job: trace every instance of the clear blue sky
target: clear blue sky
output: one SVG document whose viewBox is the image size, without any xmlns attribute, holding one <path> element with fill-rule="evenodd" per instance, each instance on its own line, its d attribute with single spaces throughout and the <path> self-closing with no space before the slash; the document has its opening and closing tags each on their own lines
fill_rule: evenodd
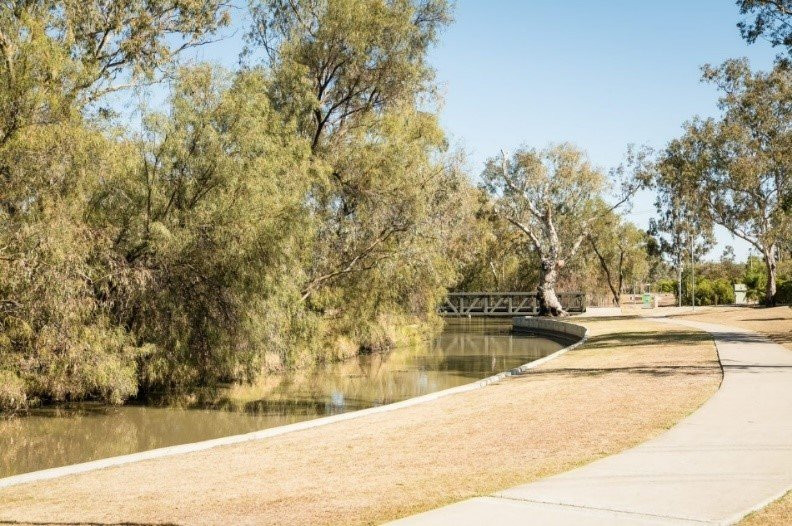
<svg viewBox="0 0 792 526">
<path fill-rule="evenodd" d="M 471 169 L 476 176 L 484 160 L 502 149 L 512 150 L 522 144 L 541 147 L 553 142 L 570 141 L 587 150 L 593 162 L 605 170 L 619 163 L 629 142 L 659 147 L 680 133 L 682 123 L 696 114 L 705 116 L 717 113 L 715 88 L 699 83 L 701 64 L 720 62 L 731 57 L 747 56 L 755 68 L 769 68 L 776 52 L 764 44 L 746 45 L 735 28 L 740 15 L 733 0 L 602 1 L 558 0 L 458 0 L 454 24 L 442 34 L 439 46 L 430 54 L 445 101 L 441 120 L 453 144 L 462 145 L 469 155 Z M 236 65 L 244 29 L 236 27 L 236 35 L 198 51 L 196 58 L 218 61 L 231 68 Z M 644 228 L 654 212 L 652 194 L 645 193 L 637 197 L 631 218 Z M 748 254 L 747 244 L 718 228 L 719 245 L 709 257 L 718 258 L 724 245 L 733 244 L 740 260 Z M 235 16 L 237 27 L 246 23 L 241 11 Z"/>
</svg>

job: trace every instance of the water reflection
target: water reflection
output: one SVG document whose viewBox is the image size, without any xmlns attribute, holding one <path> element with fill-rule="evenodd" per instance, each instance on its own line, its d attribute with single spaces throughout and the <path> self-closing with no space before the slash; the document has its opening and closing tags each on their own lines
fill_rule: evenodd
<svg viewBox="0 0 792 526">
<path fill-rule="evenodd" d="M 558 350 L 564 344 L 549 339 L 511 335 L 509 322 L 474 321 L 451 321 L 434 342 L 421 346 L 399 349 L 389 353 L 360 356 L 351 360 L 276 376 L 269 376 L 253 385 L 235 385 L 219 391 L 200 408 L 135 406 L 112 407 L 90 404 L 36 410 L 26 417 L 0 422 L 0 477 L 14 474 L 177 444 L 209 439 L 287 424 L 303 420 L 390 403 L 460 385 L 530 362 Z"/>
</svg>

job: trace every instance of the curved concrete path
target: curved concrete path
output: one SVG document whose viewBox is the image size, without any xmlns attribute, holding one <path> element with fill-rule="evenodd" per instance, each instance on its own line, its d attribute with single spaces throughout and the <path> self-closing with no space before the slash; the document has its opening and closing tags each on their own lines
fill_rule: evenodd
<svg viewBox="0 0 792 526">
<path fill-rule="evenodd" d="M 686 320 L 654 318 L 659 322 L 673 323 L 710 332 L 715 340 L 724 372 L 723 384 L 717 393 L 696 412 L 659 437 L 627 451 L 595 462 L 578 469 L 484 497 L 472 499 L 397 521 L 398 525 L 473 524 L 610 525 L 667 524 L 732 524 L 781 496 L 792 487 L 792 352 L 751 331 Z"/>
</svg>

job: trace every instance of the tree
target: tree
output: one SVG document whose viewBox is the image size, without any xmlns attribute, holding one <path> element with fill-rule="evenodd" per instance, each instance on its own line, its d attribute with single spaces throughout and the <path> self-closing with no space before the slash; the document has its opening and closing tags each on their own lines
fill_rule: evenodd
<svg viewBox="0 0 792 526">
<path fill-rule="evenodd" d="M 595 224 L 588 236 L 589 245 L 596 256 L 601 270 L 605 277 L 607 285 L 611 292 L 614 304 L 619 306 L 625 280 L 634 282 L 638 281 L 642 282 L 647 278 L 649 270 L 649 261 L 647 249 L 647 234 L 632 223 L 624 220 L 612 212 L 602 215 Z"/>
<path fill-rule="evenodd" d="M 450 20 L 449 4 L 444 0 L 264 0 L 251 2 L 251 12 L 254 23 L 248 38 L 251 45 L 246 52 L 253 53 L 257 45 L 264 49 L 267 64 L 275 73 L 276 80 L 273 95 L 281 107 L 297 117 L 305 134 L 309 137 L 313 151 L 327 150 L 344 129 L 355 126 L 357 118 L 429 94 L 433 72 L 426 62 L 427 50 L 435 43 L 438 33 Z"/>
<path fill-rule="evenodd" d="M 789 57 L 779 56 L 779 63 L 788 63 L 792 55 L 792 0 L 737 0 L 741 15 L 750 15 L 754 18 L 738 22 L 738 27 L 744 39 L 748 42 L 753 43 L 761 37 L 766 37 L 773 47 L 786 47 Z"/>
<path fill-rule="evenodd" d="M 424 238 L 437 238 L 432 229 L 460 186 L 458 174 L 444 154 L 447 146 L 432 106 L 435 101 L 432 70 L 426 60 L 428 49 L 435 42 L 439 31 L 450 21 L 449 4 L 444 0 L 267 0 L 251 4 L 254 27 L 249 36 L 249 54 L 260 48 L 274 79 L 270 93 L 276 107 L 298 123 L 300 134 L 309 142 L 312 158 L 312 185 L 307 198 L 316 233 L 309 248 L 302 298 L 317 311 L 334 312 L 352 306 L 342 295 L 343 291 L 360 291 L 354 304 L 366 305 L 365 298 L 375 290 L 365 285 L 379 272 L 392 267 L 395 260 L 416 255 L 415 246 Z"/>
<path fill-rule="evenodd" d="M 566 314 L 555 292 L 559 271 L 570 260 L 576 257 L 582 243 L 588 236 L 594 223 L 603 211 L 599 200 L 608 188 L 608 178 L 591 165 L 583 152 L 567 143 L 541 150 L 522 148 L 508 158 L 502 153 L 501 158 L 488 159 L 482 176 L 485 187 L 496 200 L 495 212 L 526 236 L 540 261 L 539 285 L 537 289 L 540 315 L 561 316 Z M 638 187 L 633 177 L 626 179 L 614 204 L 606 207 L 606 211 L 612 211 L 626 203 Z M 638 166 L 645 156 L 645 151 L 629 157 Z M 624 168 L 619 168 L 613 175 L 624 175 Z"/>
<path fill-rule="evenodd" d="M 265 354 L 272 353 L 287 363 L 289 346 L 279 344 L 289 339 L 289 326 L 299 321 L 284 315 L 280 300 L 293 305 L 299 299 L 299 246 L 304 242 L 308 224 L 304 211 L 305 179 L 293 176 L 307 169 L 308 147 L 296 137 L 294 128 L 272 109 L 266 93 L 265 78 L 252 72 L 232 76 L 206 66 L 180 71 L 173 86 L 169 114 L 147 113 L 144 120 L 144 134 L 135 141 L 137 151 L 132 169 L 107 182 L 94 198 L 97 208 L 91 219 L 106 235 L 114 271 L 99 283 L 116 323 L 153 347 L 139 360 L 142 395 L 157 391 L 182 391 L 198 385 L 212 385 L 220 381 L 251 380 L 260 372 Z"/>
<path fill-rule="evenodd" d="M 686 126 L 686 135 L 681 139 L 680 161 L 685 167 L 684 172 L 699 189 L 696 196 L 703 201 L 702 211 L 712 220 L 757 248 L 764 258 L 767 276 L 765 302 L 772 305 L 775 299 L 777 264 L 780 246 L 790 236 L 790 216 L 785 209 L 785 201 L 791 190 L 792 143 L 792 72 L 778 65 L 770 73 L 752 72 L 746 60 L 730 60 L 718 67 L 704 67 L 704 79 L 717 85 L 724 94 L 718 103 L 723 113 L 719 119 L 696 120 Z"/>
<path fill-rule="evenodd" d="M 708 214 L 701 212 L 700 198 L 695 178 L 687 159 L 690 154 L 687 143 L 683 141 L 672 141 L 653 165 L 653 180 L 657 195 L 655 203 L 658 216 L 650 221 L 650 233 L 659 237 L 661 251 L 669 256 L 677 277 L 677 299 L 681 307 L 683 299 L 683 270 L 688 261 L 699 259 L 709 251 L 714 243 L 711 220 Z"/>
<path fill-rule="evenodd" d="M 140 81 L 154 79 L 157 73 L 171 66 L 174 57 L 183 50 L 206 43 L 216 31 L 229 23 L 229 17 L 222 0 L 118 0 L 110 2 L 102 0 L 43 0 L 39 1 L 5 0 L 0 3 L 0 76 L 4 85 L 0 94 L 0 146 L 17 131 L 29 125 L 53 123 L 84 109 L 86 104 L 99 101 L 105 94 L 134 85 Z"/>
<path fill-rule="evenodd" d="M 117 404 L 137 392 L 137 361 L 149 348 L 115 323 L 100 283 L 114 270 L 102 226 L 89 222 L 101 184 L 131 169 L 131 152 L 123 138 L 107 129 L 101 115 L 92 111 L 103 95 L 139 81 L 156 77 L 156 72 L 169 65 L 177 51 L 201 43 L 227 20 L 219 3 L 209 0 L 125 1 L 40 0 L 0 2 L 0 386 L 0 410 L 24 408 L 30 401 L 73 400 L 92 397 Z"/>
</svg>

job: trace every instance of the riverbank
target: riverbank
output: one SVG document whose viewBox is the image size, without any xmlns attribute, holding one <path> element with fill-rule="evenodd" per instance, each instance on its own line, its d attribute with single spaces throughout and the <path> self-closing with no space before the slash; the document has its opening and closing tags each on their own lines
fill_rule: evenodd
<svg viewBox="0 0 792 526">
<path fill-rule="evenodd" d="M 591 330 L 589 343 L 526 375 L 482 389 L 422 405 L 255 442 L 0 490 L 0 521 L 226 523 L 372 523 L 406 515 L 567 470 L 651 439 L 697 408 L 716 391 L 721 376 L 710 336 L 684 328 L 660 326 L 644 319 L 580 319 Z"/>
</svg>

